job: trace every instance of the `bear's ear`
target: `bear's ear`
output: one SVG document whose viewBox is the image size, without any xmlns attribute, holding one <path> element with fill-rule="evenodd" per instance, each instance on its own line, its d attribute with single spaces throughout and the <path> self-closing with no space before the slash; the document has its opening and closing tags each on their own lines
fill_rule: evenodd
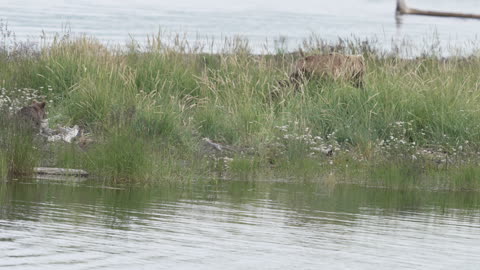
<svg viewBox="0 0 480 270">
<path fill-rule="evenodd" d="M 34 105 L 38 104 L 38 101 L 37 100 L 33 100 L 32 105 Z"/>
<path fill-rule="evenodd" d="M 44 101 L 40 103 L 37 103 L 41 109 L 44 109 L 46 105 L 46 102 Z"/>
</svg>

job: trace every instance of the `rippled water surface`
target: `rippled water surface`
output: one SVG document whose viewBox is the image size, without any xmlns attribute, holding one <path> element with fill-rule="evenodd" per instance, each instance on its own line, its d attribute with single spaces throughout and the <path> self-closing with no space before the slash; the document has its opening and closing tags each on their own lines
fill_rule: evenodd
<svg viewBox="0 0 480 270">
<path fill-rule="evenodd" d="M 415 46 L 417 51 L 429 51 L 430 47 L 440 45 L 448 53 L 460 48 L 472 48 L 472 43 L 477 45 L 477 37 L 480 30 L 480 20 L 410 16 L 403 16 L 402 23 L 398 25 L 394 15 L 396 0 L 295 0 L 197 0 L 158 1 L 150 0 L 96 0 L 25 0 L 1 1 L 0 18 L 7 22 L 16 34 L 18 39 L 38 41 L 42 31 L 49 33 L 58 33 L 69 27 L 75 33 L 86 33 L 111 44 L 123 43 L 132 37 L 141 42 L 145 40 L 147 35 L 157 33 L 159 29 L 168 33 L 185 33 L 188 40 L 221 40 L 224 36 L 231 37 L 237 35 L 248 38 L 254 50 L 262 52 L 266 47 L 270 51 L 274 46 L 274 41 L 285 37 L 287 49 L 294 49 L 306 38 L 314 35 L 329 41 L 355 36 L 361 39 L 375 39 L 386 49 L 391 48 L 393 39 L 397 45 L 406 40 Z M 447 0 L 406 0 L 409 6 L 422 9 L 474 13 L 480 14 L 480 3 L 476 0 L 451 1 Z"/>
<path fill-rule="evenodd" d="M 7 269 L 250 269 L 477 269 L 480 264 L 480 235 L 479 196 L 475 193 L 404 192 L 356 187 L 328 187 L 313 184 L 234 181 L 196 183 L 180 187 L 172 186 L 110 188 L 91 182 L 73 184 L 57 182 L 46 183 L 42 180 L 0 184 L 0 268 Z"/>
</svg>

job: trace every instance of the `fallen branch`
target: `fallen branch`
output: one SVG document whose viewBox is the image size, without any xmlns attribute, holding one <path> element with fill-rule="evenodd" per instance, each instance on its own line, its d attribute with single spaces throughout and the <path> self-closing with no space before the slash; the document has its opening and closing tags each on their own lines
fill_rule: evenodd
<svg viewBox="0 0 480 270">
<path fill-rule="evenodd" d="M 62 168 L 42 167 L 36 167 L 34 168 L 34 172 L 38 175 L 45 175 L 66 176 L 73 176 L 86 177 L 89 175 L 86 171 L 78 169 L 68 169 Z"/>
<path fill-rule="evenodd" d="M 476 19 L 480 19 L 480 15 L 476 14 L 456 13 L 450 12 L 428 11 L 420 10 L 412 8 L 407 7 L 405 0 L 397 0 L 396 13 L 398 15 L 418 15 L 429 16 L 448 17 L 465 18 Z"/>
</svg>

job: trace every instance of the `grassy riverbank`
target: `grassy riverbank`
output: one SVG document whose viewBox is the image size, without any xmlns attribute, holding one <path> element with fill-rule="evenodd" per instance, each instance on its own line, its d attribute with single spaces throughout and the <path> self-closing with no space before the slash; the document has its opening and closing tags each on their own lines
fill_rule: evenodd
<svg viewBox="0 0 480 270">
<path fill-rule="evenodd" d="M 41 164 L 60 167 L 83 168 L 101 178 L 119 180 L 193 179 L 200 177 L 293 177 L 303 179 L 326 179 L 333 182 L 352 182 L 395 187 L 427 187 L 452 189 L 479 189 L 480 181 L 475 178 L 479 161 L 477 153 L 480 145 L 480 100 L 479 95 L 480 57 L 452 57 L 444 59 L 431 55 L 414 59 L 404 59 L 378 51 L 364 42 L 345 42 L 331 46 L 306 44 L 303 49 L 306 55 L 329 52 L 332 48 L 341 53 L 363 54 L 367 64 L 365 89 L 360 90 L 347 83 L 312 80 L 297 95 L 289 88 L 279 89 L 277 81 L 287 79 L 291 64 L 299 55 L 279 53 L 259 56 L 251 53 L 245 40 L 232 40 L 217 54 L 208 54 L 180 39 L 169 42 L 153 37 L 145 47 L 134 45 L 109 50 L 93 38 L 56 38 L 50 45 L 39 48 L 11 42 L 5 34 L 0 53 L 1 105 L 6 112 L 16 99 L 26 105 L 31 98 L 46 98 L 50 126 L 63 125 L 80 125 L 85 133 L 75 144 L 49 144 L 34 142 L 38 146 L 19 149 L 7 131 L 1 134 L 0 176 L 28 170 L 28 166 Z M 35 162 L 10 162 L 15 156 L 30 157 L 29 151 L 35 151 Z M 224 146 L 221 152 L 206 142 L 205 138 Z M 326 155 L 331 149 L 334 155 Z"/>
</svg>

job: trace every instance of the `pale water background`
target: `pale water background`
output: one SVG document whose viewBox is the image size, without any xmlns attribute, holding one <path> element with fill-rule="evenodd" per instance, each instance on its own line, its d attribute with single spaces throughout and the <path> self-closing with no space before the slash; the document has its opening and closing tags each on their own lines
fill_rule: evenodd
<svg viewBox="0 0 480 270">
<path fill-rule="evenodd" d="M 300 181 L 294 183 L 255 181 L 202 181 L 180 186 L 167 184 L 151 187 L 106 187 L 94 180 L 75 184 L 41 180 L 37 181 L 15 181 L 0 185 L 0 269 L 246 269 L 480 269 L 480 217 L 478 193 L 458 192 L 397 191 L 350 186 L 332 187 Z"/>
<path fill-rule="evenodd" d="M 273 0 L 135 0 L 0 0 L 0 18 L 7 22 L 19 40 L 38 41 L 43 30 L 48 34 L 63 32 L 66 28 L 77 34 L 82 33 L 96 37 L 109 44 L 123 44 L 133 38 L 142 43 L 146 40 L 147 35 L 155 34 L 160 30 L 165 33 L 185 33 L 187 40 L 219 41 L 226 37 L 241 36 L 248 39 L 255 52 L 266 52 L 274 50 L 274 41 L 286 38 L 287 50 L 296 49 L 302 41 L 313 34 L 328 41 L 336 41 L 339 37 L 346 38 L 374 39 L 382 49 L 390 50 L 393 44 L 400 44 L 405 41 L 414 46 L 411 50 L 413 54 L 431 50 L 432 45 L 442 47 L 442 53 L 455 53 L 459 50 L 470 52 L 475 49 L 480 31 L 480 20 L 410 16 L 403 16 L 402 25 L 397 25 L 394 14 L 395 0 Z M 406 0 L 409 6 L 421 9 L 475 13 L 480 14 L 480 2 L 476 0 L 451 1 L 447 0 Z"/>
</svg>

